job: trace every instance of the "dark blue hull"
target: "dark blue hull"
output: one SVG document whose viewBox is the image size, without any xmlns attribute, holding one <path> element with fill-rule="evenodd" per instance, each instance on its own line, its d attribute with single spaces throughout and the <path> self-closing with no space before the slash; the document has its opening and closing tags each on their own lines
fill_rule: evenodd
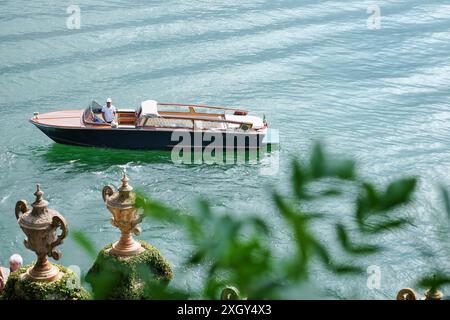
<svg viewBox="0 0 450 320">
<path fill-rule="evenodd" d="M 259 149 L 267 144 L 263 141 L 265 133 L 242 133 L 209 132 L 177 130 L 149 130 L 129 128 L 106 129 L 84 128 L 75 128 L 46 126 L 33 122 L 40 130 L 57 143 L 69 145 L 119 149 L 140 150 L 171 150 L 175 147 L 184 149 L 189 148 L 193 150 L 209 146 L 220 147 L 225 149 L 244 150 Z"/>
</svg>

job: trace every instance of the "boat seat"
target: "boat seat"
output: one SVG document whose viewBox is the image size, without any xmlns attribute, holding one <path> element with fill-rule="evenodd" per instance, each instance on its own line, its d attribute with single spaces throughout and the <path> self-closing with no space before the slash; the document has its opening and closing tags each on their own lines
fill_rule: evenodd
<svg viewBox="0 0 450 320">
<path fill-rule="evenodd" d="M 96 123 L 104 124 L 106 122 L 98 116 L 94 114 L 93 115 L 93 122 Z"/>
<path fill-rule="evenodd" d="M 195 126 L 200 129 L 217 129 L 221 130 L 226 129 L 226 124 L 222 122 L 209 121 L 201 120 L 195 120 Z"/>
<path fill-rule="evenodd" d="M 90 123 L 94 121 L 94 113 L 91 111 L 90 111 L 86 113 L 84 118 L 85 122 L 86 122 Z"/>
<path fill-rule="evenodd" d="M 146 126 L 163 127 L 167 127 L 186 128 L 192 128 L 192 122 L 191 120 L 179 119 L 168 119 L 159 117 L 157 118 L 148 118 L 146 122 Z"/>
<path fill-rule="evenodd" d="M 226 114 L 225 119 L 229 121 L 241 122 L 252 123 L 252 128 L 257 129 L 259 129 L 264 128 L 264 124 L 263 120 L 259 117 L 255 116 L 244 115 Z M 229 124 L 230 128 L 237 128 L 241 126 L 238 124 Z"/>
</svg>

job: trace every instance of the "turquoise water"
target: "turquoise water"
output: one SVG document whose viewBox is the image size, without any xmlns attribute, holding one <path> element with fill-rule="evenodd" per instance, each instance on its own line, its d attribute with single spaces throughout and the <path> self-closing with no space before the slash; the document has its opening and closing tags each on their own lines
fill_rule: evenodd
<svg viewBox="0 0 450 320">
<path fill-rule="evenodd" d="M 364 276 L 351 280 L 331 277 L 319 270 L 315 278 L 333 288 L 330 293 L 335 297 L 392 298 L 399 288 L 413 285 L 418 273 L 428 269 L 419 249 L 426 244 L 426 252 L 438 251 L 436 263 L 449 269 L 450 265 L 438 243 L 441 206 L 437 185 L 450 186 L 450 135 L 448 99 L 450 80 L 450 6 L 442 1 L 401 0 L 376 2 L 382 12 L 380 29 L 368 29 L 367 20 L 372 14 L 366 11 L 373 1 L 160 1 L 116 1 L 76 1 L 81 10 L 81 29 L 68 29 L 66 25 L 68 2 L 42 1 L 0 1 L 0 263 L 5 264 L 10 254 L 19 251 L 29 263 L 34 256 L 22 246 L 23 236 L 14 217 L 14 204 L 20 199 L 32 200 L 36 182 L 41 184 L 52 207 L 58 210 L 68 219 L 71 228 L 85 231 L 99 248 L 117 238 L 118 233 L 109 223 L 110 216 L 101 199 L 101 188 L 107 184 L 118 184 L 122 170 L 126 168 L 133 186 L 144 190 L 153 197 L 184 209 L 192 209 L 195 198 L 207 197 L 217 209 L 239 214 L 248 211 L 266 217 L 273 225 L 276 250 L 289 249 L 289 236 L 270 204 L 269 193 L 271 185 L 284 192 L 288 190 L 290 158 L 304 155 L 313 141 L 321 139 L 336 153 L 352 156 L 360 161 L 359 172 L 380 184 L 399 176 L 418 175 L 422 177 L 415 203 L 406 213 L 416 220 L 412 227 L 397 234 L 380 238 L 380 243 L 393 249 L 362 262 L 366 265 L 378 265 L 382 270 L 381 289 L 369 290 Z M 117 107 L 135 107 L 143 100 L 227 105 L 247 108 L 268 118 L 269 125 L 280 130 L 281 149 L 255 163 L 231 165 L 189 165 L 173 164 L 168 153 L 112 151 L 68 147 L 55 144 L 26 121 L 36 112 L 85 107 L 93 97 L 101 101 L 110 96 Z M 199 271 L 185 272 L 181 258 L 188 249 L 181 233 L 168 226 L 146 222 L 141 238 L 159 248 L 175 267 L 175 285 L 187 288 L 196 288 L 203 277 Z M 85 272 L 93 261 L 69 238 L 62 247 L 64 265 L 79 265 Z M 331 243 L 327 226 L 319 226 L 316 231 Z M 348 207 L 323 204 L 341 215 Z"/>
</svg>

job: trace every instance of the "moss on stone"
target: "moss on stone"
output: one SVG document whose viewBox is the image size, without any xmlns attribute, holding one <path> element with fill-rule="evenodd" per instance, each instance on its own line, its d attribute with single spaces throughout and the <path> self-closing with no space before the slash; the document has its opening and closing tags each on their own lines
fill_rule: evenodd
<svg viewBox="0 0 450 320">
<path fill-rule="evenodd" d="M 61 265 L 56 265 L 64 275 L 57 281 L 50 282 L 38 281 L 34 281 L 27 279 L 21 279 L 20 276 L 28 270 L 32 265 L 28 265 L 10 274 L 6 283 L 4 290 L 0 296 L 0 299 L 7 300 L 85 300 L 90 299 L 89 293 L 80 286 L 80 280 L 74 272 Z"/>
<path fill-rule="evenodd" d="M 169 264 L 161 254 L 158 249 L 142 241 L 139 241 L 145 250 L 138 255 L 130 257 L 119 257 L 112 255 L 109 251 L 113 244 L 109 244 L 100 251 L 94 264 L 88 272 L 85 279 L 92 287 L 95 299 L 124 299 L 129 300 L 152 299 L 152 294 L 149 289 L 149 284 L 156 283 L 159 288 L 166 286 L 172 280 L 173 276 L 172 270 Z"/>
</svg>

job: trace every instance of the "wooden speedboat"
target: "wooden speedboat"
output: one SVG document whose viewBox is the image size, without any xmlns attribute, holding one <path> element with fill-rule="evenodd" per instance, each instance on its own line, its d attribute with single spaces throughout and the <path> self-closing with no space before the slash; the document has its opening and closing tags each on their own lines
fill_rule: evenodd
<svg viewBox="0 0 450 320">
<path fill-rule="evenodd" d="M 41 114 L 36 113 L 29 121 L 56 142 L 70 145 L 139 150 L 170 150 L 176 147 L 182 147 L 205 148 L 206 146 L 229 149 L 258 149 L 265 146 L 278 143 L 277 134 L 270 130 L 265 119 L 251 115 L 245 110 L 222 107 L 199 105 L 167 103 L 162 103 L 152 100 L 142 101 L 137 110 L 118 108 L 116 120 L 110 124 L 105 122 L 102 118 L 100 105 L 93 101 L 87 109 L 58 111 Z"/>
</svg>

